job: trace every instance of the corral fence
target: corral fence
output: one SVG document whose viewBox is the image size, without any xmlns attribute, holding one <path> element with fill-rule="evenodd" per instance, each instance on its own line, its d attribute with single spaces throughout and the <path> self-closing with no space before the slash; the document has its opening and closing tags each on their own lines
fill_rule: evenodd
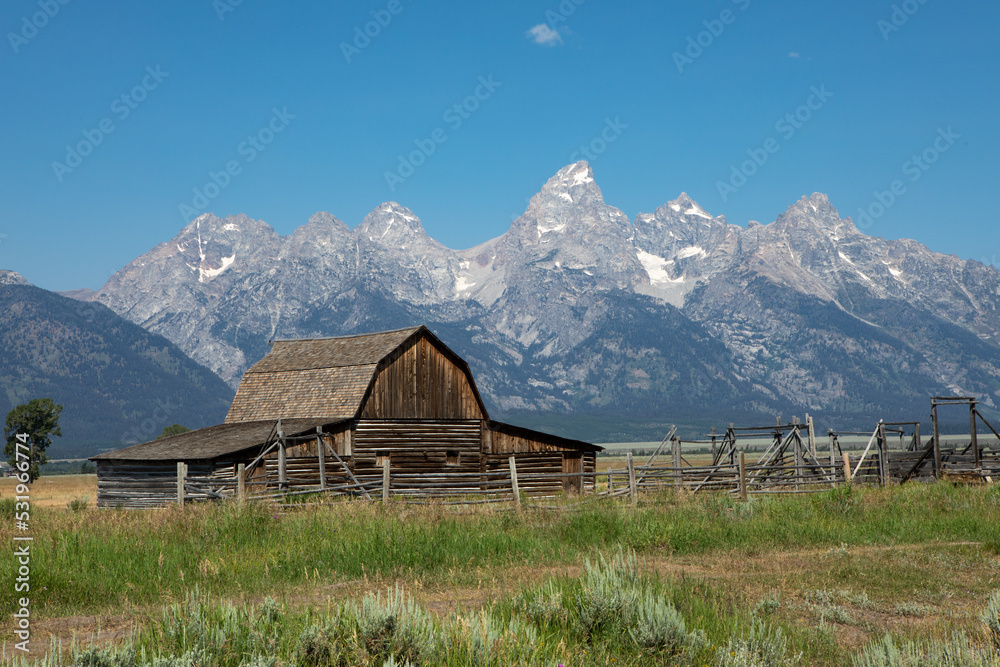
<svg viewBox="0 0 1000 667">
<path fill-rule="evenodd" d="M 526 498 L 535 503 L 565 495 L 566 487 L 593 498 L 626 496 L 635 504 L 639 493 L 672 489 L 693 493 L 709 491 L 729 493 L 745 499 L 753 495 L 808 493 L 826 490 L 848 482 L 882 486 L 948 478 L 972 482 L 1000 480 L 1000 434 L 979 412 L 973 397 L 932 397 L 932 432 L 925 440 L 921 435 L 919 422 L 879 422 L 872 431 L 829 431 L 822 443 L 816 436 L 813 418 L 760 427 L 728 427 L 724 433 L 712 432 L 700 440 L 681 440 L 673 427 L 646 462 L 637 462 L 630 451 L 624 467 L 595 472 L 556 473 L 535 468 L 511 455 L 505 466 L 471 472 L 417 472 L 392 469 L 388 458 L 381 462 L 380 475 L 356 473 L 331 449 L 340 467 L 335 474 L 320 466 L 317 480 L 316 469 L 280 454 L 276 459 L 265 459 L 263 454 L 250 465 L 238 464 L 216 470 L 208 477 L 189 477 L 186 463 L 177 463 L 177 503 L 208 500 L 270 501 L 290 505 L 321 501 L 329 497 L 353 497 L 370 501 L 475 505 L 503 503 L 519 506 Z M 938 408 L 956 406 L 970 410 L 969 444 L 945 444 L 938 428 Z M 711 451 L 710 463 L 692 464 L 683 452 L 694 447 Z M 748 452 L 748 442 L 757 442 L 771 440 L 763 451 Z M 844 440 L 861 438 L 863 449 L 844 447 Z M 993 437 L 981 438 L 977 430 L 983 424 Z"/>
</svg>

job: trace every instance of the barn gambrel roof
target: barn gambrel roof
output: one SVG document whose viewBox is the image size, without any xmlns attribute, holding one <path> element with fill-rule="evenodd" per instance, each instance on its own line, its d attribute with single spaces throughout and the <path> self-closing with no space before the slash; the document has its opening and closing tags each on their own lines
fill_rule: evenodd
<svg viewBox="0 0 1000 667">
<path fill-rule="evenodd" d="M 333 420 L 352 419 L 360 416 L 366 399 L 380 370 L 397 354 L 420 338 L 426 338 L 466 374 L 483 415 L 489 417 L 467 364 L 423 325 L 399 330 L 331 338 L 280 340 L 273 342 L 271 351 L 246 372 L 225 421 L 231 423 L 281 418 L 327 418 Z"/>
</svg>

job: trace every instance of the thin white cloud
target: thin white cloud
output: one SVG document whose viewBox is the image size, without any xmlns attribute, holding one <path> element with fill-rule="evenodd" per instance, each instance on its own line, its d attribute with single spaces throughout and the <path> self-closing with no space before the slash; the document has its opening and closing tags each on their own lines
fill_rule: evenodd
<svg viewBox="0 0 1000 667">
<path fill-rule="evenodd" d="M 546 23 L 542 23 L 533 27 L 526 32 L 526 36 L 532 39 L 537 44 L 545 46 L 557 46 L 563 43 L 562 37 L 558 31 L 553 29 Z"/>
<path fill-rule="evenodd" d="M 797 52 L 789 52 L 788 57 L 791 58 L 799 58 L 800 56 L 801 55 Z"/>
</svg>

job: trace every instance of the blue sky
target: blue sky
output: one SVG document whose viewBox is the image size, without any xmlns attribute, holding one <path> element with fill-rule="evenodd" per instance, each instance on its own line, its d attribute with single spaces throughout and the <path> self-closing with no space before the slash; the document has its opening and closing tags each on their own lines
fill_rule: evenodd
<svg viewBox="0 0 1000 667">
<path fill-rule="evenodd" d="M 1000 4 L 983 0 L 937 0 L 814 2 L 724 0 L 698 3 L 590 0 L 479 2 L 392 0 L 347 3 L 184 0 L 165 2 L 7 0 L 0 22 L 0 119 L 0 264 L 49 289 L 98 288 L 116 270 L 176 232 L 202 210 L 222 215 L 245 213 L 288 235 L 318 210 L 329 211 L 353 227 L 383 201 L 397 200 L 420 216 L 429 234 L 452 248 L 469 247 L 503 233 L 546 179 L 587 150 L 606 201 L 635 218 L 686 191 L 706 209 L 736 224 L 771 221 L 804 193 L 826 192 L 844 217 L 868 209 L 872 235 L 914 238 L 939 251 L 1000 264 L 996 200 L 1000 63 Z"/>
</svg>

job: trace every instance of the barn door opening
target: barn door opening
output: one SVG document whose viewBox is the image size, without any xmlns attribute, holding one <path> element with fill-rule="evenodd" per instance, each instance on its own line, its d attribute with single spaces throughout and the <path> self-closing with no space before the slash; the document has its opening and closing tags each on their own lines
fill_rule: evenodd
<svg viewBox="0 0 1000 667">
<path fill-rule="evenodd" d="M 563 452 L 563 460 L 562 471 L 564 475 L 574 475 L 563 477 L 563 487 L 564 491 L 569 492 L 582 493 L 582 482 L 583 462 L 582 453 L 578 452 Z"/>
</svg>

